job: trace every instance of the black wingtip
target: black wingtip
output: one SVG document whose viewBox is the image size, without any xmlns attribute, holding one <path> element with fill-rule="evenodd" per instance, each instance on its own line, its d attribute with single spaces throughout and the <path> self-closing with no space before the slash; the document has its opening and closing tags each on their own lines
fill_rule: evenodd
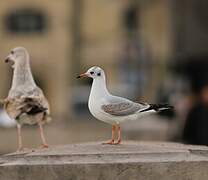
<svg viewBox="0 0 208 180">
<path fill-rule="evenodd" d="M 160 112 L 166 110 L 172 110 L 175 108 L 171 105 L 167 104 L 152 104 L 152 107 L 155 111 Z"/>
<path fill-rule="evenodd" d="M 174 106 L 167 104 L 150 104 L 150 108 L 149 106 L 146 110 L 145 108 L 143 111 L 140 112 L 147 112 L 145 111 L 155 110 L 157 112 L 161 112 L 167 110 L 173 110 L 174 108 Z"/>
</svg>

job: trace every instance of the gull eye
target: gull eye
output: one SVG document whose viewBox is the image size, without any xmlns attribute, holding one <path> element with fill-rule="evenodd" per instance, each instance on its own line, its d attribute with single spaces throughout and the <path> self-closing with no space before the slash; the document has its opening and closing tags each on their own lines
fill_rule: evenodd
<svg viewBox="0 0 208 180">
<path fill-rule="evenodd" d="M 92 75 L 95 73 L 92 71 L 89 73 Z"/>
<path fill-rule="evenodd" d="M 14 54 L 14 51 L 12 49 L 11 54 Z"/>
<path fill-rule="evenodd" d="M 98 76 L 102 76 L 101 75 L 100 71 L 99 73 L 97 73 Z"/>
</svg>

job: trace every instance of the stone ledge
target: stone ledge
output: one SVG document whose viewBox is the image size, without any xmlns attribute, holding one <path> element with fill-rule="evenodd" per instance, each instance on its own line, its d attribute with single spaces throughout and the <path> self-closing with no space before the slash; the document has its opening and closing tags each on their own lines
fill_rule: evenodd
<svg viewBox="0 0 208 180">
<path fill-rule="evenodd" d="M 103 180 L 105 179 L 110 180 L 130 180 L 139 179 L 152 180 L 158 178 L 161 180 L 173 180 L 178 179 L 183 180 L 208 180 L 208 147 L 202 146 L 195 146 L 172 143 L 148 142 L 125 142 L 121 145 L 114 146 L 106 145 L 101 145 L 101 141 L 95 143 L 87 143 L 66 145 L 53 147 L 47 150 L 37 150 L 33 153 L 32 150 L 28 150 L 21 153 L 15 153 L 4 155 L 0 157 L 0 180 L 27 180 L 25 179 L 36 180 L 42 179 L 49 180 L 69 180 L 87 179 L 92 180 L 96 179 Z"/>
</svg>

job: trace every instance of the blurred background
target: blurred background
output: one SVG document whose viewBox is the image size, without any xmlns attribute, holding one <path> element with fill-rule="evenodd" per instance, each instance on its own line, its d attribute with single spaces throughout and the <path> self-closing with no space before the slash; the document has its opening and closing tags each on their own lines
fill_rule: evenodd
<svg viewBox="0 0 208 180">
<path fill-rule="evenodd" d="M 136 101 L 145 101 L 153 103 L 169 103 L 175 106 L 175 112 L 169 112 L 139 120 L 122 124 L 124 140 L 174 141 L 195 144 L 208 144 L 208 35 L 208 1 L 204 0 L 61 0 L 57 1 L 47 0 L 15 0 L 0 1 L 0 56 L 2 60 L 0 64 L 0 98 L 6 97 L 11 84 L 12 70 L 3 60 L 12 48 L 18 46 L 24 46 L 30 52 L 32 69 L 36 82 L 44 91 L 50 102 L 53 120 L 50 124 L 45 126 L 45 132 L 50 145 L 90 141 L 101 141 L 109 139 L 111 135 L 111 126 L 94 119 L 88 110 L 87 102 L 90 91 L 91 79 L 76 80 L 78 73 L 84 72 L 90 67 L 96 65 L 101 67 L 106 71 L 108 88 L 114 94 L 126 97 Z M 10 120 L 1 108 L 0 113 L 0 153 L 15 151 L 17 146 L 16 130 L 14 122 Z M 23 126 L 23 140 L 26 147 L 39 147 L 40 141 L 37 126 Z"/>
</svg>

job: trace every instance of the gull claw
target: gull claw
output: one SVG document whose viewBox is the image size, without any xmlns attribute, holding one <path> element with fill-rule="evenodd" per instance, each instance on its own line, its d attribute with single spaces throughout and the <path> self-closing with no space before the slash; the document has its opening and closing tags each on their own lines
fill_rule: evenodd
<svg viewBox="0 0 208 180">
<path fill-rule="evenodd" d="M 43 144 L 38 148 L 42 149 L 49 148 L 49 145 L 47 144 Z"/>
<path fill-rule="evenodd" d="M 24 148 L 22 147 L 18 148 L 16 151 L 17 153 L 20 152 L 24 151 Z"/>
<path fill-rule="evenodd" d="M 29 150 L 28 148 L 19 147 L 16 151 L 16 153 L 23 152 Z"/>
<path fill-rule="evenodd" d="M 109 140 L 111 141 L 101 143 L 104 145 L 108 144 L 109 145 L 114 145 L 115 144 L 114 140 Z"/>
<path fill-rule="evenodd" d="M 121 144 L 121 140 L 118 140 L 118 141 L 113 144 L 115 145 L 117 145 Z"/>
</svg>

